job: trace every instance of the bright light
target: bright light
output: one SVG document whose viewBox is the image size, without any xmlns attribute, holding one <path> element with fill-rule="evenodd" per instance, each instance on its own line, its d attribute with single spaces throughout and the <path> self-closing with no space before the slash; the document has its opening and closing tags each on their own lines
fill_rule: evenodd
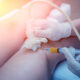
<svg viewBox="0 0 80 80">
<path fill-rule="evenodd" d="M 12 11 L 12 10 L 19 9 L 26 3 L 30 1 L 31 0 L 0 0 L 0 17 L 1 17 Z"/>
<path fill-rule="evenodd" d="M 22 3 L 18 0 L 0 0 L 0 17 L 1 17 L 7 14 L 13 10 L 18 9 L 21 4 Z"/>
<path fill-rule="evenodd" d="M 4 20 L 5 19 L 10 17 L 16 13 L 20 11 L 17 9 L 18 10 L 14 10 L 4 16 L 0 17 L 0 21 Z"/>
<path fill-rule="evenodd" d="M 3 1 L 1 0 L 0 0 L 1 3 Z"/>
<path fill-rule="evenodd" d="M 9 10 L 9 5 L 7 0 L 0 0 L 0 17 L 6 14 Z"/>
</svg>

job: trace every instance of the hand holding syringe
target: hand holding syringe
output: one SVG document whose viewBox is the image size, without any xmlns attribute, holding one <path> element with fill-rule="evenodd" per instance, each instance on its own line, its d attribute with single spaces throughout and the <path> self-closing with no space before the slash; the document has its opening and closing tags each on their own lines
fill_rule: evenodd
<svg viewBox="0 0 80 80">
<path fill-rule="evenodd" d="M 65 57 L 67 61 L 68 65 L 68 67 L 70 70 L 71 71 L 75 74 L 80 77 L 80 49 L 76 49 L 72 47 L 69 48 L 65 47 L 63 48 L 46 48 L 45 50 L 52 53 L 57 53 L 64 54 Z M 79 56 L 75 57 L 76 53 L 78 55 Z"/>
<path fill-rule="evenodd" d="M 53 48 L 46 48 L 45 50 L 52 53 L 58 53 L 63 54 L 63 48 L 57 48 L 51 47 Z M 66 49 L 68 49 L 72 52 L 76 54 L 80 54 L 80 49 L 76 49 L 72 47 L 68 48 Z"/>
</svg>

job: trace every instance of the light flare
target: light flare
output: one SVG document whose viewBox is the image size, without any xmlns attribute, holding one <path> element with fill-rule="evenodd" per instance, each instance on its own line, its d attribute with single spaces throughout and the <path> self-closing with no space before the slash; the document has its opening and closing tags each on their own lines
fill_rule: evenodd
<svg viewBox="0 0 80 80">
<path fill-rule="evenodd" d="M 16 13 L 20 11 L 17 9 L 18 10 L 14 10 L 4 16 L 0 17 L 0 21 L 5 20 L 5 19 L 10 17 Z"/>
<path fill-rule="evenodd" d="M 3 0 L 0 0 L 0 4 L 2 1 Z"/>
<path fill-rule="evenodd" d="M 13 10 L 17 9 L 21 9 L 19 8 L 22 8 L 20 7 L 31 0 L 0 0 L 0 17 L 5 15 Z"/>
</svg>

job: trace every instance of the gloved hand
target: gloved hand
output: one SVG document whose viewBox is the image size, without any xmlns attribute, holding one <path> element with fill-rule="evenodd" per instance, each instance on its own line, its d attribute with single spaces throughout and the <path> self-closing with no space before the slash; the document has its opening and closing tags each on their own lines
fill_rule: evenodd
<svg viewBox="0 0 80 80">
<path fill-rule="evenodd" d="M 71 34 L 71 28 L 69 23 L 60 23 L 56 20 L 52 19 L 45 20 L 46 23 L 43 23 L 44 26 L 41 26 L 41 29 L 36 29 L 34 32 L 35 35 L 39 37 L 44 37 L 49 39 L 53 41 L 56 41 L 62 39 L 60 38 L 65 38 L 70 36 Z M 46 25 L 45 26 L 45 24 L 46 24 Z"/>
<path fill-rule="evenodd" d="M 22 47 L 20 48 L 24 48 L 24 47 L 28 49 L 33 49 L 31 50 L 35 51 L 39 48 L 41 47 L 41 43 L 47 43 L 49 41 L 45 38 L 36 37 L 33 33 L 34 29 L 35 31 L 35 26 L 37 26 L 36 30 L 37 29 L 39 29 L 39 26 L 42 26 L 44 22 L 45 25 L 45 20 L 31 20 L 27 22 L 26 25 L 26 36 L 27 38 L 24 43 Z"/>
<path fill-rule="evenodd" d="M 60 12 L 56 9 L 52 9 L 48 17 L 47 16 L 47 20 L 49 18 L 55 19 L 60 22 L 62 22 L 66 21 L 66 19 L 61 12 Z M 62 4 L 60 7 L 61 10 L 68 16 L 72 15 L 71 14 L 71 8 L 69 4 L 63 3 Z"/>
<path fill-rule="evenodd" d="M 66 48 L 64 48 L 63 47 L 62 52 L 64 55 L 67 61 L 69 70 L 73 72 L 75 74 L 80 77 L 80 62 L 79 64 L 80 58 L 80 53 L 79 55 L 75 57 L 75 55 L 74 51 L 75 53 L 74 48 L 70 49 Z"/>
<path fill-rule="evenodd" d="M 39 37 L 44 37 L 49 39 L 53 41 L 56 41 L 62 39 L 60 38 L 65 38 L 70 36 L 71 34 L 71 28 L 69 24 L 70 23 L 65 23 L 64 21 L 66 20 L 63 15 L 63 14 L 58 11 L 59 10 L 53 9 L 50 13 L 48 17 L 45 19 L 45 24 L 44 22 L 40 29 L 36 29 L 34 32 L 35 35 Z M 62 4 L 60 8 L 69 16 L 70 16 L 70 5 L 66 4 Z M 36 28 L 38 27 L 37 25 Z"/>
</svg>

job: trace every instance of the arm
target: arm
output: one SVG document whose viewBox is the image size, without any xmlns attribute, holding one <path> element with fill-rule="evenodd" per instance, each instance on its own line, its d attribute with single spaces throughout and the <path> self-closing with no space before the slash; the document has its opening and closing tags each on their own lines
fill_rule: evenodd
<svg viewBox="0 0 80 80">
<path fill-rule="evenodd" d="M 9 60 L 8 59 L 8 63 L 7 61 L 6 64 L 2 66 L 2 68 L 0 70 L 0 79 L 3 80 L 49 80 L 50 75 L 51 77 L 51 70 L 52 72 L 54 66 L 54 69 L 56 65 L 59 61 L 58 56 L 54 54 L 46 53 L 45 51 L 39 50 L 37 52 L 33 52 L 25 49 L 23 49 L 19 51 Z M 47 54 L 49 55 L 46 55 Z"/>
<path fill-rule="evenodd" d="M 19 49 L 22 44 L 24 40 L 24 34 L 25 28 L 24 30 L 25 27 L 23 23 L 16 22 L 20 20 L 18 20 L 18 15 L 17 17 L 13 17 L 17 15 L 14 15 L 12 16 L 9 18 L 2 21 L 0 21 L 0 65 L 1 67 L 3 63 L 4 64 L 15 52 Z"/>
</svg>

